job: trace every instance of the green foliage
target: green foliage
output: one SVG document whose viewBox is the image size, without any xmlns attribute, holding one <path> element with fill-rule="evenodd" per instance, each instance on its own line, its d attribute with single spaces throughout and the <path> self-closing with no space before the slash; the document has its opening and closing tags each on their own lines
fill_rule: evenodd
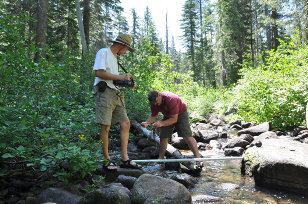
<svg viewBox="0 0 308 204">
<path fill-rule="evenodd" d="M 267 121 L 272 121 L 274 128 L 290 128 L 304 123 L 304 119 L 305 105 L 308 99 L 308 91 L 307 87 L 308 75 L 308 50 L 306 46 L 300 45 L 297 37 L 294 37 L 289 44 L 280 41 L 281 44 L 277 51 L 271 51 L 267 60 L 267 64 L 255 68 L 243 65 L 242 73 L 243 77 L 233 91 L 233 96 L 232 101 L 233 105 L 237 107 L 237 116 L 245 120 L 259 123 Z"/>
<path fill-rule="evenodd" d="M 101 186 L 102 184 L 105 179 L 105 178 L 104 176 L 100 176 L 96 179 L 92 179 L 92 184 L 88 186 L 84 189 L 86 192 L 90 192 L 98 188 L 99 188 L 100 184 Z"/>
<path fill-rule="evenodd" d="M 91 74 L 86 64 L 90 62 L 85 59 L 79 59 L 77 55 L 70 55 L 60 64 L 52 61 L 42 60 L 38 63 L 33 62 L 34 53 L 39 50 L 34 46 L 27 47 L 20 36 L 19 29 L 23 26 L 22 19 L 1 16 L 0 20 L 1 30 L 0 86 L 0 135 L 1 139 L 0 144 L 0 150 L 1 160 L 13 161 L 24 160 L 28 166 L 33 166 L 38 168 L 42 171 L 57 172 L 56 176 L 65 181 L 70 178 L 80 176 L 84 177 L 89 174 L 97 168 L 98 156 L 101 155 L 98 148 L 93 149 L 94 139 L 90 136 L 97 135 L 97 126 L 93 123 L 94 119 L 93 113 L 94 101 L 91 93 L 89 90 L 89 78 L 93 78 L 89 75 L 82 74 L 86 71 Z M 77 135 L 88 135 L 87 142 L 81 143 Z M 67 164 L 63 171 L 58 169 L 59 165 L 64 162 Z M 53 54 L 51 50 L 47 50 L 50 57 Z"/>
</svg>

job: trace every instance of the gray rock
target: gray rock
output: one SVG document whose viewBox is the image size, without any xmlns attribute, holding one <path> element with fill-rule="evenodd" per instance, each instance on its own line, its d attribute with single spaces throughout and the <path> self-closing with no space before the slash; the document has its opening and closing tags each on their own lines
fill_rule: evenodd
<svg viewBox="0 0 308 204">
<path fill-rule="evenodd" d="M 185 141 L 183 137 L 178 137 L 178 135 L 179 134 L 175 133 L 172 135 L 171 142 L 172 146 L 178 149 L 187 150 L 189 150 L 188 144 Z"/>
<path fill-rule="evenodd" d="M 261 186 L 277 188 L 289 191 L 308 195 L 308 156 L 308 145 L 286 138 L 280 138 L 276 139 L 266 139 L 262 141 L 262 147 L 252 147 L 246 150 L 242 164 L 242 173 L 247 174 L 254 177 L 256 185 Z"/>
<path fill-rule="evenodd" d="M 35 203 L 38 204 L 52 202 L 50 203 L 65 204 L 77 204 L 82 197 L 71 193 L 67 191 L 61 189 L 55 188 L 49 188 L 45 190 L 36 198 L 36 199 Z"/>
<path fill-rule="evenodd" d="M 213 126 L 209 124 L 204 123 L 200 123 L 196 125 L 198 126 L 196 127 L 198 131 L 203 130 L 211 129 Z"/>
<path fill-rule="evenodd" d="M 298 136 L 294 137 L 293 139 L 298 141 L 302 141 L 306 138 L 308 137 L 308 130 L 303 130 L 299 132 Z"/>
<path fill-rule="evenodd" d="M 235 137 L 237 138 L 234 138 L 228 142 L 224 148 L 231 148 L 238 147 L 245 148 L 249 143 L 249 142 L 241 138 Z"/>
<path fill-rule="evenodd" d="M 245 140 L 249 143 L 253 142 L 254 138 L 254 137 L 248 134 L 243 134 L 239 137 L 244 140 Z"/>
<path fill-rule="evenodd" d="M 139 138 L 137 145 L 142 148 L 144 148 L 150 146 L 155 146 L 156 144 L 156 142 L 148 139 L 146 138 L 141 138 L 140 140 Z"/>
<path fill-rule="evenodd" d="M 212 140 L 216 140 L 219 136 L 219 133 L 215 132 L 217 131 L 211 130 L 200 130 L 201 138 L 201 142 L 209 143 L 211 139 Z"/>
<path fill-rule="evenodd" d="M 86 194 L 78 203 L 79 204 L 90 204 L 88 203 L 95 204 L 103 204 L 101 203 L 108 204 L 129 204 L 131 203 L 130 196 L 130 191 L 126 188 L 124 187 L 120 184 L 112 184 L 104 188 L 100 188 L 96 190 Z"/>
<path fill-rule="evenodd" d="M 248 128 L 253 124 L 250 122 L 242 122 L 242 127 L 244 128 Z"/>
<path fill-rule="evenodd" d="M 197 182 L 197 178 L 194 177 L 186 173 L 181 173 L 183 174 L 177 174 L 171 177 L 171 179 L 176 181 L 184 185 L 185 187 L 190 188 L 194 187 L 194 186 Z"/>
<path fill-rule="evenodd" d="M 177 182 L 173 180 L 160 177 L 148 174 L 144 174 L 139 177 L 134 186 L 132 192 L 133 198 L 133 202 L 137 204 L 146 203 L 162 203 L 167 204 L 171 203 L 184 204 L 184 203 L 191 204 L 192 200 L 190 193 L 184 185 Z"/>
<path fill-rule="evenodd" d="M 238 133 L 238 135 L 245 134 L 249 134 L 253 136 L 257 136 L 261 134 L 270 130 L 270 124 L 269 122 L 265 122 L 265 123 L 260 124 L 252 127 L 241 130 Z"/>
<path fill-rule="evenodd" d="M 224 151 L 224 155 L 227 156 L 241 156 L 243 154 L 244 150 L 243 148 L 239 147 L 236 147 L 232 148 L 225 148 Z"/>
<path fill-rule="evenodd" d="M 214 119 L 210 121 L 210 124 L 214 126 L 216 126 L 223 125 L 223 121 L 219 119 Z"/>
<path fill-rule="evenodd" d="M 232 121 L 232 122 L 228 124 L 231 126 L 235 124 L 239 125 L 240 127 L 242 123 L 242 121 L 240 120 L 234 120 L 236 121 Z"/>
<path fill-rule="evenodd" d="M 234 125 L 231 125 L 230 129 L 240 130 L 243 129 L 241 125 L 236 124 L 232 124 Z"/>
<path fill-rule="evenodd" d="M 132 152 L 137 152 L 138 150 L 137 146 L 136 145 L 132 143 L 128 143 L 127 147 L 127 151 Z"/>
<path fill-rule="evenodd" d="M 137 178 L 131 176 L 119 175 L 117 179 L 117 181 L 121 183 L 124 186 L 129 189 L 132 189 L 135 182 L 136 182 Z"/>
</svg>

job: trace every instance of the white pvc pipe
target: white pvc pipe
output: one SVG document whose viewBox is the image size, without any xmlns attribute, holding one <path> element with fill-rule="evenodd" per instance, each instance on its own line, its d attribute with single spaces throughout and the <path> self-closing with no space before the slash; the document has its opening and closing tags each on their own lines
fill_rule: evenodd
<svg viewBox="0 0 308 204">
<path fill-rule="evenodd" d="M 156 162 L 160 162 L 164 163 L 171 162 L 184 162 L 201 161 L 206 161 L 223 160 L 241 160 L 244 158 L 242 157 L 217 157 L 215 158 L 193 158 L 177 159 L 159 159 L 143 160 L 131 160 L 134 162 L 139 163 Z"/>
</svg>

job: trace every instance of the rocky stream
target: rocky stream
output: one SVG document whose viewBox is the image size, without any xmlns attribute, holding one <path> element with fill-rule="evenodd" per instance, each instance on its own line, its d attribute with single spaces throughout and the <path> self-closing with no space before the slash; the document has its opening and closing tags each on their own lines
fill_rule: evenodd
<svg viewBox="0 0 308 204">
<path fill-rule="evenodd" d="M 297 127 L 291 132 L 272 131 L 269 123 L 255 124 L 238 120 L 228 124 L 224 120 L 214 117 L 208 120 L 200 121 L 191 125 L 193 135 L 197 141 L 199 150 L 203 158 L 244 157 L 240 160 L 230 160 L 204 161 L 204 166 L 201 172 L 196 172 L 179 163 L 142 163 L 142 170 L 118 168 L 118 172 L 104 172 L 100 165 L 93 176 L 85 180 L 75 180 L 66 185 L 49 175 L 35 171 L 30 168 L 25 168 L 23 164 L 5 172 L 1 171 L 0 181 L 1 185 L 0 192 L 0 204 L 40 204 L 44 203 L 69 204 L 86 204 L 167 203 L 274 203 L 308 203 L 308 129 L 304 127 Z M 156 159 L 158 155 L 158 144 L 151 135 L 147 135 L 150 130 L 146 132 L 138 125 L 132 125 L 131 131 L 135 135 L 128 146 L 129 155 L 132 160 L 149 159 Z M 180 152 L 183 158 L 192 158 L 193 156 L 183 139 L 174 134 L 170 140 L 171 147 Z M 113 145 L 112 154 L 115 158 L 120 153 L 119 145 Z M 165 158 L 174 158 L 174 152 L 168 151 Z M 101 181 L 93 186 L 93 180 Z"/>
</svg>

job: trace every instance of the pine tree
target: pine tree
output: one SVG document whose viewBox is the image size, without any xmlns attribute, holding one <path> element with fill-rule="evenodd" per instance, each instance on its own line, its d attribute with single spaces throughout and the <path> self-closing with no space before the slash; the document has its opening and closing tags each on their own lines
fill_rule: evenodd
<svg viewBox="0 0 308 204">
<path fill-rule="evenodd" d="M 196 82 L 199 78 L 200 72 L 201 71 L 197 69 L 195 58 L 195 54 L 196 50 L 195 51 L 197 32 L 198 26 L 197 28 L 198 22 L 198 6 L 195 0 L 186 0 L 183 7 L 181 22 L 182 20 L 181 27 L 182 31 L 183 29 L 183 38 L 184 44 L 187 49 L 187 55 L 189 59 L 190 63 L 189 64 L 191 65 L 187 65 L 193 72 L 193 77 Z"/>
</svg>

